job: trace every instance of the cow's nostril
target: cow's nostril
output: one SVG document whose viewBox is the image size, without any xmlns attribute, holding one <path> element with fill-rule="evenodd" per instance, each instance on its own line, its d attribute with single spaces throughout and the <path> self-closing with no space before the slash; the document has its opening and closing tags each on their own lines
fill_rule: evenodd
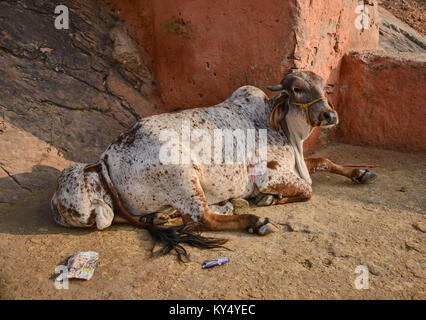
<svg viewBox="0 0 426 320">
<path fill-rule="evenodd" d="M 324 121 L 328 124 L 336 124 L 337 122 L 337 116 L 336 112 L 332 111 L 328 112 L 324 112 L 323 115 Z"/>
<path fill-rule="evenodd" d="M 331 113 L 329 112 L 325 112 L 324 115 L 325 120 L 330 120 L 331 118 Z"/>
</svg>

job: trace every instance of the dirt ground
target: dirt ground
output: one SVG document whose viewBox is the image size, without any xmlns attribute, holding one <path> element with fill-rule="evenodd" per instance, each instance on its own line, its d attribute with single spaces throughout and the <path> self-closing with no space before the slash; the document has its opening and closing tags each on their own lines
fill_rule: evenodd
<svg viewBox="0 0 426 320">
<path fill-rule="evenodd" d="M 148 257 L 151 241 L 146 231 L 123 225 L 111 227 L 104 231 L 65 228 L 55 225 L 49 215 L 49 201 L 54 188 L 54 178 L 38 179 L 39 187 L 16 201 L 0 201 L 0 298 L 5 299 L 425 299 L 425 257 L 426 246 L 425 193 L 426 163 L 424 154 L 412 154 L 339 144 L 332 144 L 314 154 L 328 157 L 338 163 L 367 163 L 379 165 L 374 171 L 379 175 L 374 185 L 356 185 L 346 178 L 326 173 L 318 173 L 313 176 L 314 197 L 308 202 L 289 204 L 265 208 L 251 208 L 250 212 L 267 217 L 280 224 L 281 231 L 262 237 L 241 232 L 208 232 L 209 236 L 229 238 L 228 246 L 232 251 L 189 249 L 192 261 L 180 265 L 173 254 L 152 259 Z M 90 250 L 97 251 L 100 257 L 93 278 L 88 281 L 70 281 L 68 290 L 57 290 L 51 277 L 57 265 L 76 252 Z M 366 265 L 369 270 L 369 289 L 355 290 L 354 281 L 357 276 L 354 271 L 358 265 Z M 231 262 L 223 266 L 202 270 L 201 263 L 205 260 L 227 255 Z M 60 172 L 52 168 L 51 176 L 55 176 Z"/>
</svg>

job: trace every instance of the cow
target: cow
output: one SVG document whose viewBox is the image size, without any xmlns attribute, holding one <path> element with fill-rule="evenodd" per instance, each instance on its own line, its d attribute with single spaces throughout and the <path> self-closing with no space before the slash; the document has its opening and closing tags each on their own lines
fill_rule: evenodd
<svg viewBox="0 0 426 320">
<path fill-rule="evenodd" d="M 376 177 L 374 173 L 356 168 L 342 167 L 324 158 L 303 158 L 303 143 L 316 127 L 330 127 L 338 124 L 338 115 L 324 96 L 324 80 L 318 75 L 309 71 L 296 71 L 287 74 L 279 84 L 267 89 L 280 92 L 271 99 L 260 89 L 249 85 L 239 88 L 224 102 L 212 107 L 191 109 L 173 113 L 165 113 L 144 118 L 123 133 L 103 152 L 98 161 L 88 164 L 77 163 L 64 170 L 59 177 L 56 190 L 51 201 L 51 210 L 55 221 L 62 226 L 93 227 L 102 230 L 114 223 L 129 223 L 148 230 L 154 239 L 164 244 L 162 252 L 176 251 L 179 257 L 187 255 L 182 243 L 202 248 L 222 247 L 227 240 L 202 236 L 198 231 L 225 230 L 242 230 L 261 235 L 276 231 L 277 226 L 267 218 L 262 218 L 252 214 L 223 215 L 213 212 L 208 206 L 234 198 L 254 198 L 256 205 L 263 206 L 309 200 L 312 195 L 312 182 L 310 174 L 319 171 L 327 171 L 348 177 L 357 183 L 372 183 Z M 239 161 L 224 161 L 226 145 L 218 132 L 226 131 L 250 132 L 260 141 L 262 131 L 266 135 L 266 142 L 241 155 Z M 141 220 L 140 216 L 163 211 L 172 208 L 180 213 L 185 224 L 178 227 L 161 227 Z M 203 152 L 210 150 L 212 138 L 215 143 L 215 153 L 202 160 L 193 150 L 201 147 L 199 142 L 184 138 L 190 135 L 187 130 L 210 134 L 209 139 L 202 141 Z M 231 156 L 236 156 L 239 147 L 231 151 Z M 207 161 L 212 158 L 217 156 L 218 161 Z M 239 142 L 232 139 L 231 146 Z M 260 153 L 266 154 L 266 158 L 261 158 Z"/>
</svg>

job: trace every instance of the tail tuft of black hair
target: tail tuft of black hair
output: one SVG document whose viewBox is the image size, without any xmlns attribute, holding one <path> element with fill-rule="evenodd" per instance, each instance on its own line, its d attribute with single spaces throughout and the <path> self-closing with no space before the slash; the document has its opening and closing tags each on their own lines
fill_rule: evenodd
<svg viewBox="0 0 426 320">
<path fill-rule="evenodd" d="M 180 226 L 174 227 L 161 227 L 151 224 L 147 224 L 145 228 L 149 231 L 154 241 L 154 244 L 151 250 L 151 255 L 165 255 L 173 251 L 175 251 L 180 262 L 185 262 L 183 258 L 188 258 L 188 254 L 186 250 L 181 244 L 187 244 L 191 246 L 203 249 L 207 249 L 220 248 L 230 250 L 223 245 L 228 241 L 228 239 L 208 237 L 201 236 L 200 233 L 195 230 L 195 223 L 191 223 Z M 154 253 L 154 249 L 157 242 L 163 244 L 163 247 L 158 251 Z"/>
</svg>

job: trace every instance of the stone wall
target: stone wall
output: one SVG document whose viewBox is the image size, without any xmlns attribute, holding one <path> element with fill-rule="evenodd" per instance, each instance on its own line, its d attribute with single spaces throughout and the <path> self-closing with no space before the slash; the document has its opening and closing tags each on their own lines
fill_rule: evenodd
<svg viewBox="0 0 426 320">
<path fill-rule="evenodd" d="M 370 52 L 366 51 L 349 54 L 344 57 L 339 87 L 340 94 L 338 112 L 340 116 L 340 124 L 336 134 L 337 140 L 353 144 L 366 144 L 384 148 L 411 151 L 426 151 L 426 132 L 424 122 L 425 116 L 426 86 L 426 55 L 409 53 L 390 53 L 374 51 Z"/>
</svg>

